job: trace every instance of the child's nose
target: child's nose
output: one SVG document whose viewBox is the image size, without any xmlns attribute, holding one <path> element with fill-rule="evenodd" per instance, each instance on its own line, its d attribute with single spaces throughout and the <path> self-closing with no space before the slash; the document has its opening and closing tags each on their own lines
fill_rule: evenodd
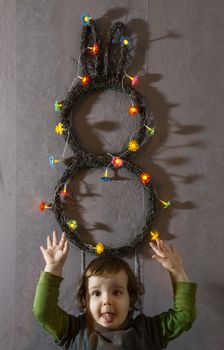
<svg viewBox="0 0 224 350">
<path fill-rule="evenodd" d="M 111 305 L 111 299 L 109 295 L 107 293 L 104 297 L 103 304 L 106 305 Z"/>
</svg>

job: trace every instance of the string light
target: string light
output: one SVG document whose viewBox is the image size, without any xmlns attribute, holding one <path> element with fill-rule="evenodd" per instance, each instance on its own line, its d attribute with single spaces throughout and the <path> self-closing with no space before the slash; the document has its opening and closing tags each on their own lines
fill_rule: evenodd
<svg viewBox="0 0 224 350">
<path fill-rule="evenodd" d="M 72 219 L 68 221 L 67 224 L 70 229 L 75 230 L 78 226 L 77 222 L 74 220 Z"/>
<path fill-rule="evenodd" d="M 144 172 L 140 174 L 140 178 L 141 182 L 145 185 L 149 183 L 151 179 L 151 177 L 148 173 Z"/>
<path fill-rule="evenodd" d="M 101 180 L 107 182 L 112 181 L 112 180 L 108 175 L 108 169 L 106 169 L 103 176 L 102 175 Z"/>
<path fill-rule="evenodd" d="M 91 81 L 91 79 L 90 75 L 85 75 L 83 76 L 78 76 L 81 81 L 82 85 L 84 86 L 88 86 Z"/>
<path fill-rule="evenodd" d="M 83 25 L 84 26 L 88 26 L 90 24 L 90 20 L 91 18 L 87 13 L 83 13 L 81 16 L 81 21 Z"/>
<path fill-rule="evenodd" d="M 139 110 L 138 106 L 132 105 L 130 106 L 128 111 L 130 115 L 135 115 L 139 114 Z"/>
<path fill-rule="evenodd" d="M 115 168 L 120 168 L 123 164 L 124 160 L 117 156 L 114 156 L 112 159 L 111 163 L 112 163 Z"/>
<path fill-rule="evenodd" d="M 42 213 L 45 209 L 52 209 L 52 204 L 47 203 L 43 201 L 41 201 L 39 205 L 39 209 Z"/>
<path fill-rule="evenodd" d="M 56 133 L 61 135 L 66 129 L 66 147 L 69 140 L 77 153 L 80 151 L 80 160 L 82 155 L 82 150 L 78 148 L 77 141 L 71 129 L 70 110 L 70 105 L 77 100 L 77 96 L 85 95 L 87 91 L 92 91 L 93 87 L 97 89 L 99 88 L 103 89 L 108 87 L 117 90 L 117 81 L 111 84 L 110 77 L 105 81 L 105 77 L 100 75 L 97 68 L 98 62 L 96 55 L 100 52 L 100 40 L 98 41 L 95 29 L 95 22 L 87 13 L 83 13 L 81 19 L 83 26 L 81 52 L 78 61 L 78 69 L 76 76 L 68 90 L 70 92 L 76 80 L 77 84 L 70 95 L 66 96 L 65 101 L 55 101 L 54 106 L 55 111 L 64 110 L 61 117 L 64 123 L 60 122 L 55 128 Z M 144 112 L 144 105 L 141 100 L 141 95 L 135 91 L 132 87 L 136 85 L 139 79 L 139 75 L 131 76 L 124 71 L 125 63 L 125 57 L 122 56 L 124 51 L 132 44 L 132 40 L 126 36 L 121 36 L 124 32 L 123 27 L 118 22 L 115 26 L 116 30 L 111 31 L 111 39 L 108 44 L 108 49 L 114 41 L 117 32 L 118 41 L 122 47 L 118 64 L 117 72 L 122 73 L 121 82 L 121 86 L 124 94 L 128 96 L 130 105 L 128 108 L 128 113 L 134 116 L 140 114 L 144 119 L 138 132 L 133 133 L 129 139 L 128 145 L 128 151 L 135 152 L 141 147 L 138 141 L 142 143 L 142 138 L 138 136 L 144 136 L 141 129 L 145 126 L 150 136 L 155 133 L 155 129 L 145 125 L 146 121 L 146 116 Z M 76 221 L 68 218 L 62 212 L 66 209 L 58 202 L 57 195 L 59 194 L 61 201 L 69 196 L 65 182 L 69 185 L 67 170 L 58 184 L 55 192 L 54 199 L 51 204 L 42 201 L 39 206 L 40 210 L 51 209 L 55 212 L 57 220 L 65 226 L 67 225 L 71 230 L 75 230 L 78 225 Z M 101 180 L 106 182 L 113 181 L 109 174 L 109 168 L 112 164 L 116 168 L 122 167 L 123 163 L 127 164 L 127 168 L 138 175 L 143 185 L 147 185 L 151 179 L 151 175 L 145 172 L 134 165 L 128 162 L 124 156 L 128 152 L 126 151 L 119 153 L 115 150 L 113 154 L 122 154 L 123 159 L 118 156 L 111 155 L 108 162 L 108 156 L 105 155 L 105 162 L 102 156 L 103 161 L 99 160 L 100 166 L 105 163 L 106 168 Z M 147 190 L 153 200 L 148 201 L 150 220 L 147 220 L 142 231 L 137 237 L 136 242 L 150 232 L 150 237 L 152 241 L 157 239 L 160 234 L 156 231 L 150 231 L 153 214 L 154 199 L 152 186 L 148 186 Z M 96 254 L 101 254 L 108 251 L 119 253 L 134 248 L 138 244 L 132 242 L 128 245 L 123 247 L 113 248 L 105 247 L 100 241 L 95 245 L 91 245 L 83 242 L 84 249 Z M 105 70 L 108 74 L 111 68 L 109 59 L 105 55 L 104 59 L 107 64 Z M 59 161 L 50 155 L 49 162 L 53 168 Z M 164 208 L 170 207 L 170 201 L 166 202 L 159 199 Z M 94 68 L 89 73 L 89 66 L 90 60 L 94 60 Z M 68 232 L 70 238 L 75 244 L 77 243 L 72 234 Z M 64 102 L 69 99 L 68 107 L 64 108 Z M 130 81 L 129 84 L 124 84 L 127 77 Z M 94 165 L 98 160 L 93 160 Z M 64 158 L 65 147 L 62 158 Z M 116 70 L 112 75 L 116 74 Z M 74 165 L 75 170 L 77 165 Z M 82 86 L 86 87 L 85 90 Z M 80 165 L 77 166 L 78 170 Z"/>
<path fill-rule="evenodd" d="M 146 125 L 145 126 L 147 130 L 147 133 L 149 136 L 153 136 L 155 133 L 156 129 L 155 128 L 151 128 Z"/>
<path fill-rule="evenodd" d="M 129 141 L 128 146 L 128 150 L 132 152 L 136 152 L 139 148 L 139 144 L 138 143 L 136 140 L 133 139 Z"/>
<path fill-rule="evenodd" d="M 65 199 L 69 197 L 70 197 L 70 195 L 67 191 L 67 185 L 65 184 L 62 191 L 59 193 L 59 195 L 61 199 Z"/>
<path fill-rule="evenodd" d="M 63 108 L 64 102 L 65 101 L 59 101 L 61 102 L 55 101 L 54 106 L 55 111 L 59 111 Z"/>
<path fill-rule="evenodd" d="M 56 133 L 61 135 L 63 132 L 63 131 L 67 130 L 64 128 L 63 122 L 62 124 L 61 122 L 57 124 L 55 128 L 55 131 Z"/>
<path fill-rule="evenodd" d="M 154 230 L 155 231 L 150 231 L 150 240 L 153 241 L 154 241 L 159 237 L 160 233 L 158 231 Z"/>
<path fill-rule="evenodd" d="M 104 250 L 104 246 L 100 241 L 96 246 L 95 248 L 97 253 L 98 254 L 102 254 Z"/>
<path fill-rule="evenodd" d="M 168 201 L 164 201 L 160 199 L 159 201 L 160 201 L 164 208 L 165 209 L 170 207 L 171 205 L 171 201 L 170 200 Z"/>
<path fill-rule="evenodd" d="M 55 164 L 59 163 L 61 161 L 53 158 L 55 157 L 52 155 L 50 157 L 49 155 L 49 159 L 48 157 L 50 165 L 53 169 L 55 166 Z"/>
<path fill-rule="evenodd" d="M 134 86 L 136 85 L 139 79 L 139 77 L 140 76 L 136 75 L 133 77 L 129 75 L 126 73 L 125 72 L 125 76 L 129 78 L 131 81 L 131 85 Z"/>
<path fill-rule="evenodd" d="M 123 46 L 129 46 L 130 44 L 130 39 L 129 38 L 125 36 L 121 36 L 120 41 L 120 42 L 122 45 Z"/>
<path fill-rule="evenodd" d="M 87 48 L 91 51 L 91 52 L 93 55 L 97 55 L 99 52 L 99 44 L 98 43 L 94 43 L 96 44 L 92 44 L 94 45 Z"/>
</svg>

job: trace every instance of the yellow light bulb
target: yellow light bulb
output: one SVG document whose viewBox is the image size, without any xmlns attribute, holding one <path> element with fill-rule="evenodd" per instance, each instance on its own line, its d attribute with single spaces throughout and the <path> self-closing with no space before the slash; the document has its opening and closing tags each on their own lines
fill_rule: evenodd
<svg viewBox="0 0 224 350">
<path fill-rule="evenodd" d="M 130 140 L 128 146 L 128 150 L 134 152 L 135 152 L 139 149 L 139 145 L 137 141 L 135 140 Z"/>
<path fill-rule="evenodd" d="M 154 241 L 159 237 L 160 233 L 159 232 L 155 230 L 156 231 L 150 231 L 150 237 L 151 241 Z"/>
<path fill-rule="evenodd" d="M 96 248 L 95 246 L 97 254 L 102 254 L 104 250 L 104 246 L 100 241 L 96 246 Z"/>
<path fill-rule="evenodd" d="M 77 222 L 74 220 L 69 220 L 67 223 L 68 227 L 73 230 L 75 230 L 78 226 Z"/>
</svg>

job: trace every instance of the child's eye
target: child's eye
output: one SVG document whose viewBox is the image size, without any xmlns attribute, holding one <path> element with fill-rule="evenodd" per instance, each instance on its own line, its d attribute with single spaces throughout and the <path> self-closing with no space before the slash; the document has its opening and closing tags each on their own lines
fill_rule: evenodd
<svg viewBox="0 0 224 350">
<path fill-rule="evenodd" d="M 122 291 L 120 290 L 115 290 L 114 293 L 114 295 L 122 295 Z"/>
<path fill-rule="evenodd" d="M 101 293 L 99 293 L 101 292 L 96 290 L 92 292 L 91 295 L 96 296 L 100 296 Z"/>
</svg>

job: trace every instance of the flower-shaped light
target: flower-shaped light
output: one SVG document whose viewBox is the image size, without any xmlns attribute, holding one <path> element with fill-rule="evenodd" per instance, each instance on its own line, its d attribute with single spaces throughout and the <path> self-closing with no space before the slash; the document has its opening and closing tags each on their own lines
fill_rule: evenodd
<svg viewBox="0 0 224 350">
<path fill-rule="evenodd" d="M 123 159 L 119 158 L 121 157 L 115 156 L 112 158 L 111 164 L 112 163 L 115 168 L 120 168 L 123 164 L 124 163 Z"/>
<path fill-rule="evenodd" d="M 130 106 L 128 111 L 130 115 L 138 115 L 139 114 L 139 110 L 138 106 L 134 105 L 132 105 Z"/>
<path fill-rule="evenodd" d="M 113 180 L 108 176 L 108 169 L 106 169 L 103 176 L 102 175 L 101 180 L 105 182 L 109 182 Z"/>
<path fill-rule="evenodd" d="M 98 254 L 102 254 L 104 250 L 104 246 L 100 241 L 96 246 L 95 248 L 97 253 Z"/>
<path fill-rule="evenodd" d="M 48 157 L 50 165 L 53 169 L 55 166 L 55 164 L 59 163 L 61 161 L 53 158 L 55 157 L 52 155 L 50 157 L 49 155 L 49 159 Z"/>
<path fill-rule="evenodd" d="M 61 135 L 63 132 L 64 131 L 66 130 L 61 122 L 60 123 L 56 125 L 55 130 L 56 133 Z"/>
<path fill-rule="evenodd" d="M 47 203 L 43 201 L 41 201 L 39 205 L 39 209 L 42 213 L 45 209 L 52 209 L 52 204 Z"/>
<path fill-rule="evenodd" d="M 139 150 L 139 145 L 137 141 L 133 139 L 131 139 L 128 144 L 128 150 L 132 152 L 137 152 L 135 151 Z"/>
<path fill-rule="evenodd" d="M 136 85 L 139 79 L 139 76 L 137 75 L 133 76 L 133 77 L 127 74 L 126 75 L 131 81 L 131 85 L 134 86 Z"/>
<path fill-rule="evenodd" d="M 171 205 L 171 201 L 169 200 L 170 201 L 166 201 L 160 200 L 161 204 L 163 205 L 164 209 L 169 208 Z"/>
<path fill-rule="evenodd" d="M 143 184 L 144 185 L 148 184 L 150 182 L 151 178 L 151 177 L 148 173 L 144 172 L 139 175 L 140 179 Z"/>
<path fill-rule="evenodd" d="M 90 20 L 91 18 L 87 13 L 83 13 L 81 16 L 81 21 L 83 25 L 84 26 L 88 26 L 90 24 Z"/>
<path fill-rule="evenodd" d="M 54 106 L 55 111 L 59 111 L 63 108 L 64 102 L 65 101 L 59 101 L 61 102 L 55 101 Z"/>
<path fill-rule="evenodd" d="M 71 219 L 71 220 L 68 221 L 67 224 L 70 229 L 75 230 L 78 226 L 77 222 L 76 221 Z"/>
<path fill-rule="evenodd" d="M 126 36 L 121 36 L 120 41 L 120 43 L 123 44 L 121 45 L 126 47 L 130 46 L 130 38 L 129 38 Z"/>
<path fill-rule="evenodd" d="M 59 195 L 62 200 L 67 198 L 71 196 L 70 195 L 67 191 L 67 185 L 65 184 L 62 191 L 59 193 Z"/>
<path fill-rule="evenodd" d="M 93 46 L 88 47 L 88 48 L 90 51 L 94 56 L 98 54 L 99 52 L 99 44 L 98 43 L 94 43 Z"/>
<path fill-rule="evenodd" d="M 159 237 L 160 233 L 158 231 L 154 230 L 155 231 L 150 231 L 150 240 L 153 241 L 154 241 Z"/>
<path fill-rule="evenodd" d="M 149 136 L 153 136 L 155 133 L 156 129 L 155 128 L 151 128 L 145 125 L 146 129 L 147 129 L 147 133 Z"/>
<path fill-rule="evenodd" d="M 79 76 L 80 79 L 83 86 L 88 86 L 91 81 L 91 79 L 90 75 L 86 75 L 82 76 Z"/>
</svg>

